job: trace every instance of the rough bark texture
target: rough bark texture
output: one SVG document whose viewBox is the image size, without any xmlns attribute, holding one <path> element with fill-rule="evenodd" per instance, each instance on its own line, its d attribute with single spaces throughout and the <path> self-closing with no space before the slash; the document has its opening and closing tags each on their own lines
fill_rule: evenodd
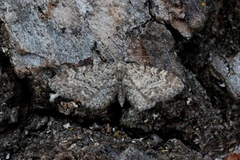
<svg viewBox="0 0 240 160">
<path fill-rule="evenodd" d="M 212 158 L 227 159 L 239 157 L 240 125 L 240 79 L 239 75 L 240 63 L 239 53 L 240 35 L 240 4 L 238 0 L 220 1 L 180 0 L 176 1 L 156 0 L 105 1 L 83 0 L 47 0 L 43 1 L 19 0 L 1 0 L 0 5 L 0 121 L 0 159 L 165 159 L 208 159 Z M 65 69 L 85 65 L 103 63 L 112 63 L 121 61 L 154 66 L 171 72 L 181 78 L 185 85 L 183 92 L 176 97 L 165 102 L 159 103 L 152 109 L 142 112 L 136 111 L 126 102 L 122 109 L 117 102 L 112 104 L 107 109 L 93 110 L 82 107 L 76 108 L 77 102 L 71 102 L 63 98 L 57 98 L 54 103 L 49 103 L 49 95 L 51 91 L 48 85 L 48 80 Z"/>
</svg>

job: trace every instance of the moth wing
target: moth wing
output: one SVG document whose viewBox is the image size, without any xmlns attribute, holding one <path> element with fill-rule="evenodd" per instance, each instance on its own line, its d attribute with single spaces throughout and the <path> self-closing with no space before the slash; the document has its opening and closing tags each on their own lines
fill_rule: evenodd
<svg viewBox="0 0 240 160">
<path fill-rule="evenodd" d="M 60 96 L 69 99 L 76 100 L 80 101 L 82 105 L 89 108 L 98 109 L 103 108 L 107 106 L 115 99 L 118 89 L 118 83 L 115 72 L 117 71 L 114 65 L 103 64 L 99 66 L 85 66 L 66 70 L 52 78 L 49 82 L 49 87 L 54 91 Z"/>
<path fill-rule="evenodd" d="M 183 82 L 176 76 L 173 74 L 167 71 L 152 67 L 140 65 L 132 64 L 127 64 L 126 67 L 126 73 L 124 79 L 123 77 L 123 82 L 128 100 L 130 104 L 137 108 L 139 110 L 144 110 L 149 109 L 155 106 L 156 102 L 163 101 L 165 101 L 173 97 L 179 93 L 183 90 L 184 86 Z"/>
</svg>

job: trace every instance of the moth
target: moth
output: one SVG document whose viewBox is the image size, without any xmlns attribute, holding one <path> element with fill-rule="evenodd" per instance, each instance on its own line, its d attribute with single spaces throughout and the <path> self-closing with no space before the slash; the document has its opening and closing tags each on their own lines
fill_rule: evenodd
<svg viewBox="0 0 240 160">
<path fill-rule="evenodd" d="M 97 65 L 91 65 L 67 69 L 49 80 L 49 87 L 57 94 L 53 94 L 50 99 L 52 102 L 58 95 L 67 99 L 80 101 L 82 105 L 88 108 L 97 109 L 105 108 L 106 107 L 117 98 L 121 106 L 123 106 L 126 99 L 128 100 L 131 105 L 141 111 L 154 107 L 157 102 L 169 100 L 171 98 L 175 96 L 183 90 L 184 85 L 180 78 L 169 72 L 158 68 L 130 63 L 114 62 L 116 63 L 105 63 Z"/>
</svg>

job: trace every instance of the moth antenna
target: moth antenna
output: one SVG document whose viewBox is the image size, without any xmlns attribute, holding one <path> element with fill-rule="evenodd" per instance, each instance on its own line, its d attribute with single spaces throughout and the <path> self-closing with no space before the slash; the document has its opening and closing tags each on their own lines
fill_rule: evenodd
<svg viewBox="0 0 240 160">
<path fill-rule="evenodd" d="M 100 49 L 99 51 L 98 45 L 96 41 L 94 41 L 94 43 L 92 47 L 91 48 L 92 53 L 93 51 L 93 56 L 96 57 L 100 58 L 103 62 L 107 62 L 106 58 L 102 55 Z"/>
<path fill-rule="evenodd" d="M 97 57 L 101 59 L 102 62 L 116 62 L 116 60 L 113 56 L 109 51 L 109 49 L 108 49 L 110 45 L 109 45 L 105 47 L 105 45 L 101 44 L 100 44 L 95 41 L 93 47 L 91 49 L 95 56 L 97 55 Z M 105 53 L 109 53 L 107 54 L 102 54 L 103 52 Z M 112 57 L 109 57 L 110 56 Z"/>
<path fill-rule="evenodd" d="M 105 32 L 108 37 L 109 40 L 110 38 L 110 42 L 114 45 L 111 46 L 114 47 L 118 52 L 117 53 L 119 56 L 118 57 L 121 57 L 121 61 L 125 61 L 124 60 L 123 58 L 126 58 L 127 54 L 125 50 L 124 49 L 123 50 L 124 46 L 123 44 L 119 44 L 115 41 L 114 40 L 111 36 L 107 35 L 109 34 Z M 111 58 L 115 61 L 113 62 L 117 62 L 120 61 L 116 59 L 116 57 L 114 57 L 113 53 L 109 53 L 110 56 L 111 54 Z M 122 58 L 121 54 L 119 54 L 119 50 L 123 53 L 123 57 Z M 115 34 L 115 35 L 118 39 L 117 34 Z M 119 39 L 121 39 L 120 37 Z M 110 46 L 109 44 L 108 46 Z"/>
<path fill-rule="evenodd" d="M 102 50 L 107 53 L 109 54 L 104 54 L 108 56 L 108 61 L 113 62 L 111 61 L 116 62 L 116 60 L 114 56 L 110 53 L 108 47 L 109 49 L 109 45 L 106 47 L 105 48 L 102 44 L 101 46 Z M 109 56 L 110 56 L 110 57 L 109 58 Z"/>
<path fill-rule="evenodd" d="M 94 42 L 93 46 L 91 49 L 95 54 L 96 55 L 100 58 L 102 62 L 119 62 L 119 61 L 131 63 L 142 64 L 149 65 L 150 60 L 149 59 L 147 60 L 141 59 L 139 61 L 139 57 L 142 58 L 146 57 L 150 58 L 154 58 L 153 56 L 149 55 L 143 56 L 145 55 L 136 55 L 128 54 L 126 50 L 129 48 L 125 48 L 124 50 L 124 43 L 118 35 L 112 35 L 119 39 L 121 40 L 119 41 L 114 40 L 114 37 L 109 36 L 109 34 L 105 32 L 109 40 L 109 43 L 112 43 L 112 45 L 108 44 L 109 45 L 102 44 L 95 41 Z M 115 48 L 117 52 L 109 52 L 109 51 L 111 47 Z M 117 58 L 113 55 L 118 54 L 118 57 L 119 58 Z M 100 51 L 102 51 L 108 54 L 104 54 Z M 119 54 L 119 52 L 120 50 L 122 54 Z"/>
<path fill-rule="evenodd" d="M 119 57 L 117 60 L 115 57 L 112 52 L 111 54 L 109 51 L 110 50 L 102 49 L 110 55 L 114 62 L 118 62 L 121 61 L 131 63 L 143 64 L 141 63 L 140 63 L 132 57 L 149 57 L 148 55 L 146 56 L 137 56 L 129 54 L 128 54 L 126 50 L 129 49 L 124 47 L 124 41 L 121 41 L 122 38 L 116 34 L 114 35 L 112 36 L 114 36 L 119 39 L 120 39 L 119 43 L 116 42 L 113 37 L 109 36 L 109 34 L 105 32 L 105 33 L 112 44 L 113 45 L 108 45 L 107 48 L 109 48 L 111 46 L 115 48 L 118 52 L 116 53 L 119 53 L 120 50 L 122 54 L 118 54 L 119 56 L 117 57 Z M 122 59 L 119 59 L 120 57 Z M 103 46 L 102 48 L 104 48 Z"/>
<path fill-rule="evenodd" d="M 143 56 L 136 55 L 128 53 L 127 51 L 129 48 L 129 46 L 124 47 L 124 41 L 121 41 L 118 43 L 115 41 L 114 40 L 112 37 L 108 36 L 108 37 L 111 41 L 113 44 L 112 46 L 118 50 L 119 50 L 123 53 L 121 58 L 123 59 L 120 59 L 124 62 L 133 63 L 149 65 L 150 60 L 148 58 L 148 60 L 143 59 L 139 59 L 139 57 L 149 57 L 147 58 L 151 57 L 149 55 Z M 121 37 L 120 37 L 116 35 L 116 37 L 119 37 L 118 39 L 122 40 L 121 39 Z M 145 50 L 144 53 L 146 54 Z M 142 46 L 141 48 L 143 49 Z"/>
</svg>

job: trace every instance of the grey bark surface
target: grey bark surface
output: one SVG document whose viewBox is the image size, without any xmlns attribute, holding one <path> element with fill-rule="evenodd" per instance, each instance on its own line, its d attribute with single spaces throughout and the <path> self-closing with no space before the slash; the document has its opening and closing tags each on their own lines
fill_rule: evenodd
<svg viewBox="0 0 240 160">
<path fill-rule="evenodd" d="M 69 0 L 22 1 L 14 0 L 1 0 L 0 5 L 0 148 L 0 159 L 130 159 L 177 159 L 204 159 L 217 158 L 222 159 L 232 152 L 239 156 L 240 113 L 239 100 L 240 83 L 239 74 L 239 45 L 240 39 L 239 20 L 239 2 L 235 0 L 228 2 L 220 1 L 180 0 L 176 1 L 156 0 L 105 1 Z M 170 96 L 163 102 L 154 99 L 152 103 L 158 102 L 153 108 L 143 111 L 138 111 L 132 102 L 134 93 L 131 89 L 125 99 L 130 99 L 121 107 L 114 96 L 125 92 L 121 85 L 115 86 L 113 95 L 108 99 L 99 100 L 97 104 L 106 103 L 103 108 L 96 110 L 84 107 L 84 103 L 67 99 L 77 100 L 81 84 L 70 85 L 71 90 L 68 96 L 58 97 L 53 103 L 49 102 L 50 93 L 60 90 L 62 85 L 56 90 L 51 90 L 50 81 L 52 86 L 56 83 L 50 80 L 56 75 L 64 74 L 64 70 L 69 71 L 86 66 L 99 66 L 103 64 L 115 72 L 113 63 L 126 64 L 126 68 L 132 63 L 137 66 L 148 66 L 158 68 L 180 79 L 184 85 L 183 91 L 175 97 Z M 129 76 L 132 84 L 139 82 L 143 90 L 147 88 L 140 77 L 134 82 L 134 76 Z M 80 83 L 82 79 L 76 81 L 73 77 L 73 82 Z M 86 75 L 94 73 L 90 70 Z M 172 82 L 168 86 L 177 85 Z M 133 86 L 128 85 L 126 91 Z"/>
</svg>

